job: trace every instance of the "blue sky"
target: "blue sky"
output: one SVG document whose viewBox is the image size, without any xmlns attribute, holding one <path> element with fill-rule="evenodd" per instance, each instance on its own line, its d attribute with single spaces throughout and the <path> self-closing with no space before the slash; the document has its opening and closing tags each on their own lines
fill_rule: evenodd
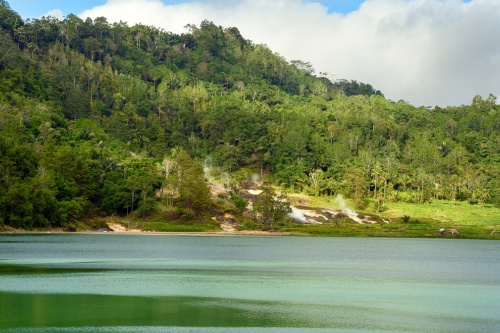
<svg viewBox="0 0 500 333">
<path fill-rule="evenodd" d="M 39 18 L 52 10 L 59 9 L 66 15 L 71 13 L 78 14 L 87 9 L 106 4 L 106 0 L 22 0 L 8 0 L 11 7 L 20 14 L 23 19 L 32 18 Z M 312 0 L 308 0 L 308 2 L 318 2 L 328 8 L 328 12 L 348 13 L 358 9 L 360 4 L 366 0 L 320 0 L 316 1 Z M 163 3 L 168 4 L 178 4 L 182 3 L 193 2 L 189 0 L 162 0 Z"/>
<path fill-rule="evenodd" d="M 48 12 L 55 9 L 59 9 L 66 15 L 72 13 L 77 14 L 95 6 L 106 4 L 106 0 L 86 0 L 82 1 L 74 0 L 7 0 L 13 10 L 17 11 L 23 19 L 34 18 L 38 18 L 44 15 Z"/>
<path fill-rule="evenodd" d="M 49 13 L 59 18 L 72 13 L 84 18 L 106 17 L 109 23 L 122 21 L 132 25 L 140 23 L 161 28 L 174 33 L 185 33 L 187 24 L 199 25 L 205 19 L 223 27 L 237 27 L 244 37 L 256 44 L 264 44 L 287 60 L 300 60 L 310 62 L 318 73 L 327 73 L 331 80 L 347 79 L 368 83 L 382 91 L 387 98 L 395 101 L 404 100 L 418 106 L 441 106 L 470 104 L 476 94 L 486 98 L 490 93 L 500 97 L 500 43 L 496 43 L 500 29 L 500 0 L 7 0 L 12 8 L 24 18 L 38 18 Z"/>
<path fill-rule="evenodd" d="M 66 15 L 71 13 L 78 14 L 86 10 L 96 6 L 104 5 L 106 0 L 29 0 L 12 0 L 8 1 L 12 8 L 20 14 L 23 19 L 32 18 L 39 18 L 52 10 L 59 9 Z M 308 2 L 317 2 L 328 8 L 328 13 L 336 12 L 337 13 L 347 14 L 358 9 L 361 4 L 367 0 L 304 0 Z M 176 4 L 192 2 L 194 0 L 160 0 L 166 4 Z M 469 2 L 472 0 L 463 0 L 463 2 Z"/>
</svg>

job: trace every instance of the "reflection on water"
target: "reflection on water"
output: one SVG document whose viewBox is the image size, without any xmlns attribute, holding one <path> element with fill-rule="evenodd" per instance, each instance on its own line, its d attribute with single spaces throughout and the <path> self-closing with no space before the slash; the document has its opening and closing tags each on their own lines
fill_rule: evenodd
<svg viewBox="0 0 500 333">
<path fill-rule="evenodd" d="M 500 325 L 500 242 L 444 240 L 303 238 L 271 237 L 203 237 L 104 235 L 0 235 L 0 330 L 10 332 L 250 332 L 258 331 L 283 332 L 301 331 L 305 328 L 312 332 L 499 332 Z"/>
<path fill-rule="evenodd" d="M 219 327 L 178 327 L 138 326 L 128 327 L 120 326 L 118 327 L 74 327 L 62 328 L 58 327 L 40 328 L 6 329 L 5 333 L 40 333 L 65 332 L 86 333 L 109 333 L 113 332 L 138 333 L 161 333 L 165 332 L 174 333 L 190 333 L 194 332 L 203 333 L 251 333 L 256 332 L 285 333 L 301 333 L 305 332 L 314 333 L 325 333 L 329 332 L 342 333 L 360 333 L 364 332 L 377 333 L 385 333 L 388 331 L 383 331 L 368 329 L 369 330 L 347 329 L 336 329 L 314 328 L 294 328 L 254 327 L 250 328 L 240 327 L 233 327 L 229 328 Z M 399 333 L 396 331 L 389 331 L 392 333 Z"/>
</svg>

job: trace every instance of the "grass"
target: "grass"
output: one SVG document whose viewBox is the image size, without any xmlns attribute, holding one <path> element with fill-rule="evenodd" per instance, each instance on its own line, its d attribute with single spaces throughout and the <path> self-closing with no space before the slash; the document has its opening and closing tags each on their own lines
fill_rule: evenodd
<svg viewBox="0 0 500 333">
<path fill-rule="evenodd" d="M 284 226 L 277 228 L 279 231 L 296 232 L 319 236 L 380 237 L 422 237 L 492 239 L 500 239 L 500 209 L 489 205 L 472 205 L 467 202 L 437 201 L 423 204 L 405 203 L 385 203 L 386 210 L 380 213 L 376 213 L 374 200 L 368 200 L 366 207 L 356 211 L 377 215 L 391 222 L 387 223 L 379 223 L 372 225 L 362 225 L 350 223 L 340 223 L 340 227 L 332 223 L 321 225 L 298 225 Z M 335 198 L 321 197 L 309 197 L 302 194 L 294 194 L 290 196 L 294 202 L 307 202 L 307 206 L 330 209 L 339 209 L 339 203 Z M 458 235 L 442 235 L 438 232 L 441 228 L 458 230 Z M 346 199 L 347 207 L 353 207 L 352 203 Z"/>
<path fill-rule="evenodd" d="M 423 204 L 401 203 L 386 203 L 384 212 L 376 213 L 376 203 L 372 200 L 368 200 L 366 206 L 357 212 L 373 215 L 378 222 L 374 224 L 357 224 L 348 218 L 338 221 L 330 221 L 321 225 L 305 225 L 288 222 L 284 223 L 264 224 L 253 221 L 246 217 L 238 217 L 237 220 L 242 224 L 240 230 L 264 230 L 314 236 L 357 237 L 392 237 L 423 238 L 459 238 L 482 239 L 500 239 L 500 209 L 489 205 L 472 205 L 467 202 L 435 201 Z M 159 203 L 153 215 L 147 218 L 132 216 L 119 218 L 116 222 L 145 231 L 168 232 L 201 232 L 220 231 L 219 224 L 208 216 L 202 217 L 187 215 L 183 215 L 173 207 L 167 207 Z M 332 210 L 341 209 L 341 203 L 334 197 L 312 197 L 302 194 L 289 194 L 293 205 L 305 205 L 311 208 L 323 208 Z M 458 230 L 458 234 L 454 235 L 448 234 L 443 235 L 438 232 L 441 228 Z M 219 202 L 220 215 L 226 212 L 226 206 Z M 347 207 L 353 207 L 352 203 L 346 200 Z M 382 218 L 391 222 L 384 223 Z"/>
<path fill-rule="evenodd" d="M 388 218 L 393 218 L 400 217 L 404 215 L 408 215 L 412 218 L 427 218 L 431 217 L 441 222 L 443 227 L 466 226 L 479 226 L 491 228 L 496 228 L 500 230 L 500 209 L 489 205 L 482 206 L 480 205 L 471 205 L 467 202 L 435 201 L 429 204 L 390 203 L 386 205 L 388 209 L 381 214 Z"/>
<path fill-rule="evenodd" d="M 115 216 L 107 221 L 121 224 L 129 229 L 138 229 L 143 231 L 158 232 L 199 232 L 220 231 L 219 224 L 208 216 L 196 216 L 193 214 L 187 214 L 187 211 L 180 211 L 174 207 L 168 206 L 159 201 L 158 201 L 155 206 L 154 212 L 149 216 L 143 217 L 139 214 L 131 214 L 127 217 L 123 216 L 119 217 Z"/>
<path fill-rule="evenodd" d="M 144 231 L 161 232 L 199 232 L 216 231 L 220 230 L 218 223 L 209 217 L 199 216 L 185 216 L 179 215 L 175 209 L 168 207 L 168 208 L 159 210 L 157 213 L 147 219 L 135 219 L 131 221 L 128 221 L 128 227 L 134 229 L 140 229 Z"/>
<path fill-rule="evenodd" d="M 273 230 L 281 232 L 288 232 L 316 236 L 345 237 L 384 237 L 407 238 L 453 238 L 476 239 L 500 239 L 500 234 L 496 233 L 492 235 L 490 230 L 483 227 L 475 226 L 467 226 L 459 228 L 459 234 L 455 235 L 448 234 L 442 235 L 438 232 L 441 224 L 437 221 L 423 221 L 417 220 L 417 222 L 407 224 L 399 222 L 395 222 L 388 224 L 360 224 L 342 223 L 338 226 L 332 223 L 320 225 L 302 225 L 296 224 L 285 226 L 274 226 Z"/>
<path fill-rule="evenodd" d="M 184 222 L 174 221 L 168 222 L 137 222 L 132 224 L 132 227 L 140 229 L 144 231 L 159 232 L 197 232 L 220 231 L 219 227 L 217 223 Z"/>
</svg>

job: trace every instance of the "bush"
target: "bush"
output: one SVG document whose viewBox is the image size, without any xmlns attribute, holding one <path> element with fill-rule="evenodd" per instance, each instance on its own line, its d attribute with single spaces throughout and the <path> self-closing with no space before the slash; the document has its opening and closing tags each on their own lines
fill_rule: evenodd
<svg viewBox="0 0 500 333">
<path fill-rule="evenodd" d="M 234 204 L 239 212 L 242 213 L 243 213 L 246 208 L 248 204 L 248 200 L 237 196 L 232 192 L 231 193 L 231 200 Z"/>
<path fill-rule="evenodd" d="M 102 219 L 97 218 L 93 219 L 90 219 L 85 221 L 85 225 L 87 225 L 90 229 L 94 230 L 103 228 L 107 228 L 109 227 L 108 224 Z"/>
<path fill-rule="evenodd" d="M 77 231 L 77 227 L 76 224 L 70 224 L 66 226 L 65 231 L 70 232 L 75 232 Z"/>
<path fill-rule="evenodd" d="M 195 212 L 191 210 L 181 206 L 180 208 L 178 205 L 177 209 L 177 213 L 181 216 L 182 219 L 193 219 L 195 216 Z"/>
<path fill-rule="evenodd" d="M 235 212 L 236 208 L 235 208 L 234 204 L 225 199 L 216 198 L 212 200 L 216 206 L 217 207 L 215 207 L 217 211 L 228 212 Z"/>
</svg>

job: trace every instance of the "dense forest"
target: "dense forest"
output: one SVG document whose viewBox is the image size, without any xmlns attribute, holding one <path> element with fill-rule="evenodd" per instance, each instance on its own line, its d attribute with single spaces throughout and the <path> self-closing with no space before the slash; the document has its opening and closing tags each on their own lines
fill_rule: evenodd
<svg viewBox="0 0 500 333">
<path fill-rule="evenodd" d="M 19 228 L 66 227 L 91 216 L 134 214 L 144 216 L 153 213 L 158 200 L 174 207 L 185 216 L 203 216 L 217 209 L 207 186 L 207 171 L 215 170 L 228 188 L 235 188 L 232 197 L 236 207 L 243 200 L 237 197 L 238 178 L 232 175 L 243 169 L 265 175 L 269 181 L 291 192 L 305 192 L 314 196 L 345 195 L 362 208 L 368 198 L 375 200 L 381 212 L 386 202 L 407 202 L 422 203 L 442 199 L 500 206 L 500 109 L 494 96 L 473 98 L 471 105 L 436 108 L 415 107 L 404 101 L 390 101 L 370 85 L 353 81 L 332 81 L 305 61 L 288 61 L 267 47 L 245 39 L 235 27 L 225 28 L 208 21 L 186 26 L 186 34 L 175 34 L 147 25 L 129 26 L 124 22 L 109 24 L 105 18 L 83 20 L 71 14 L 61 20 L 51 17 L 24 21 L 4 0 L 0 0 L 0 225 Z"/>
</svg>

